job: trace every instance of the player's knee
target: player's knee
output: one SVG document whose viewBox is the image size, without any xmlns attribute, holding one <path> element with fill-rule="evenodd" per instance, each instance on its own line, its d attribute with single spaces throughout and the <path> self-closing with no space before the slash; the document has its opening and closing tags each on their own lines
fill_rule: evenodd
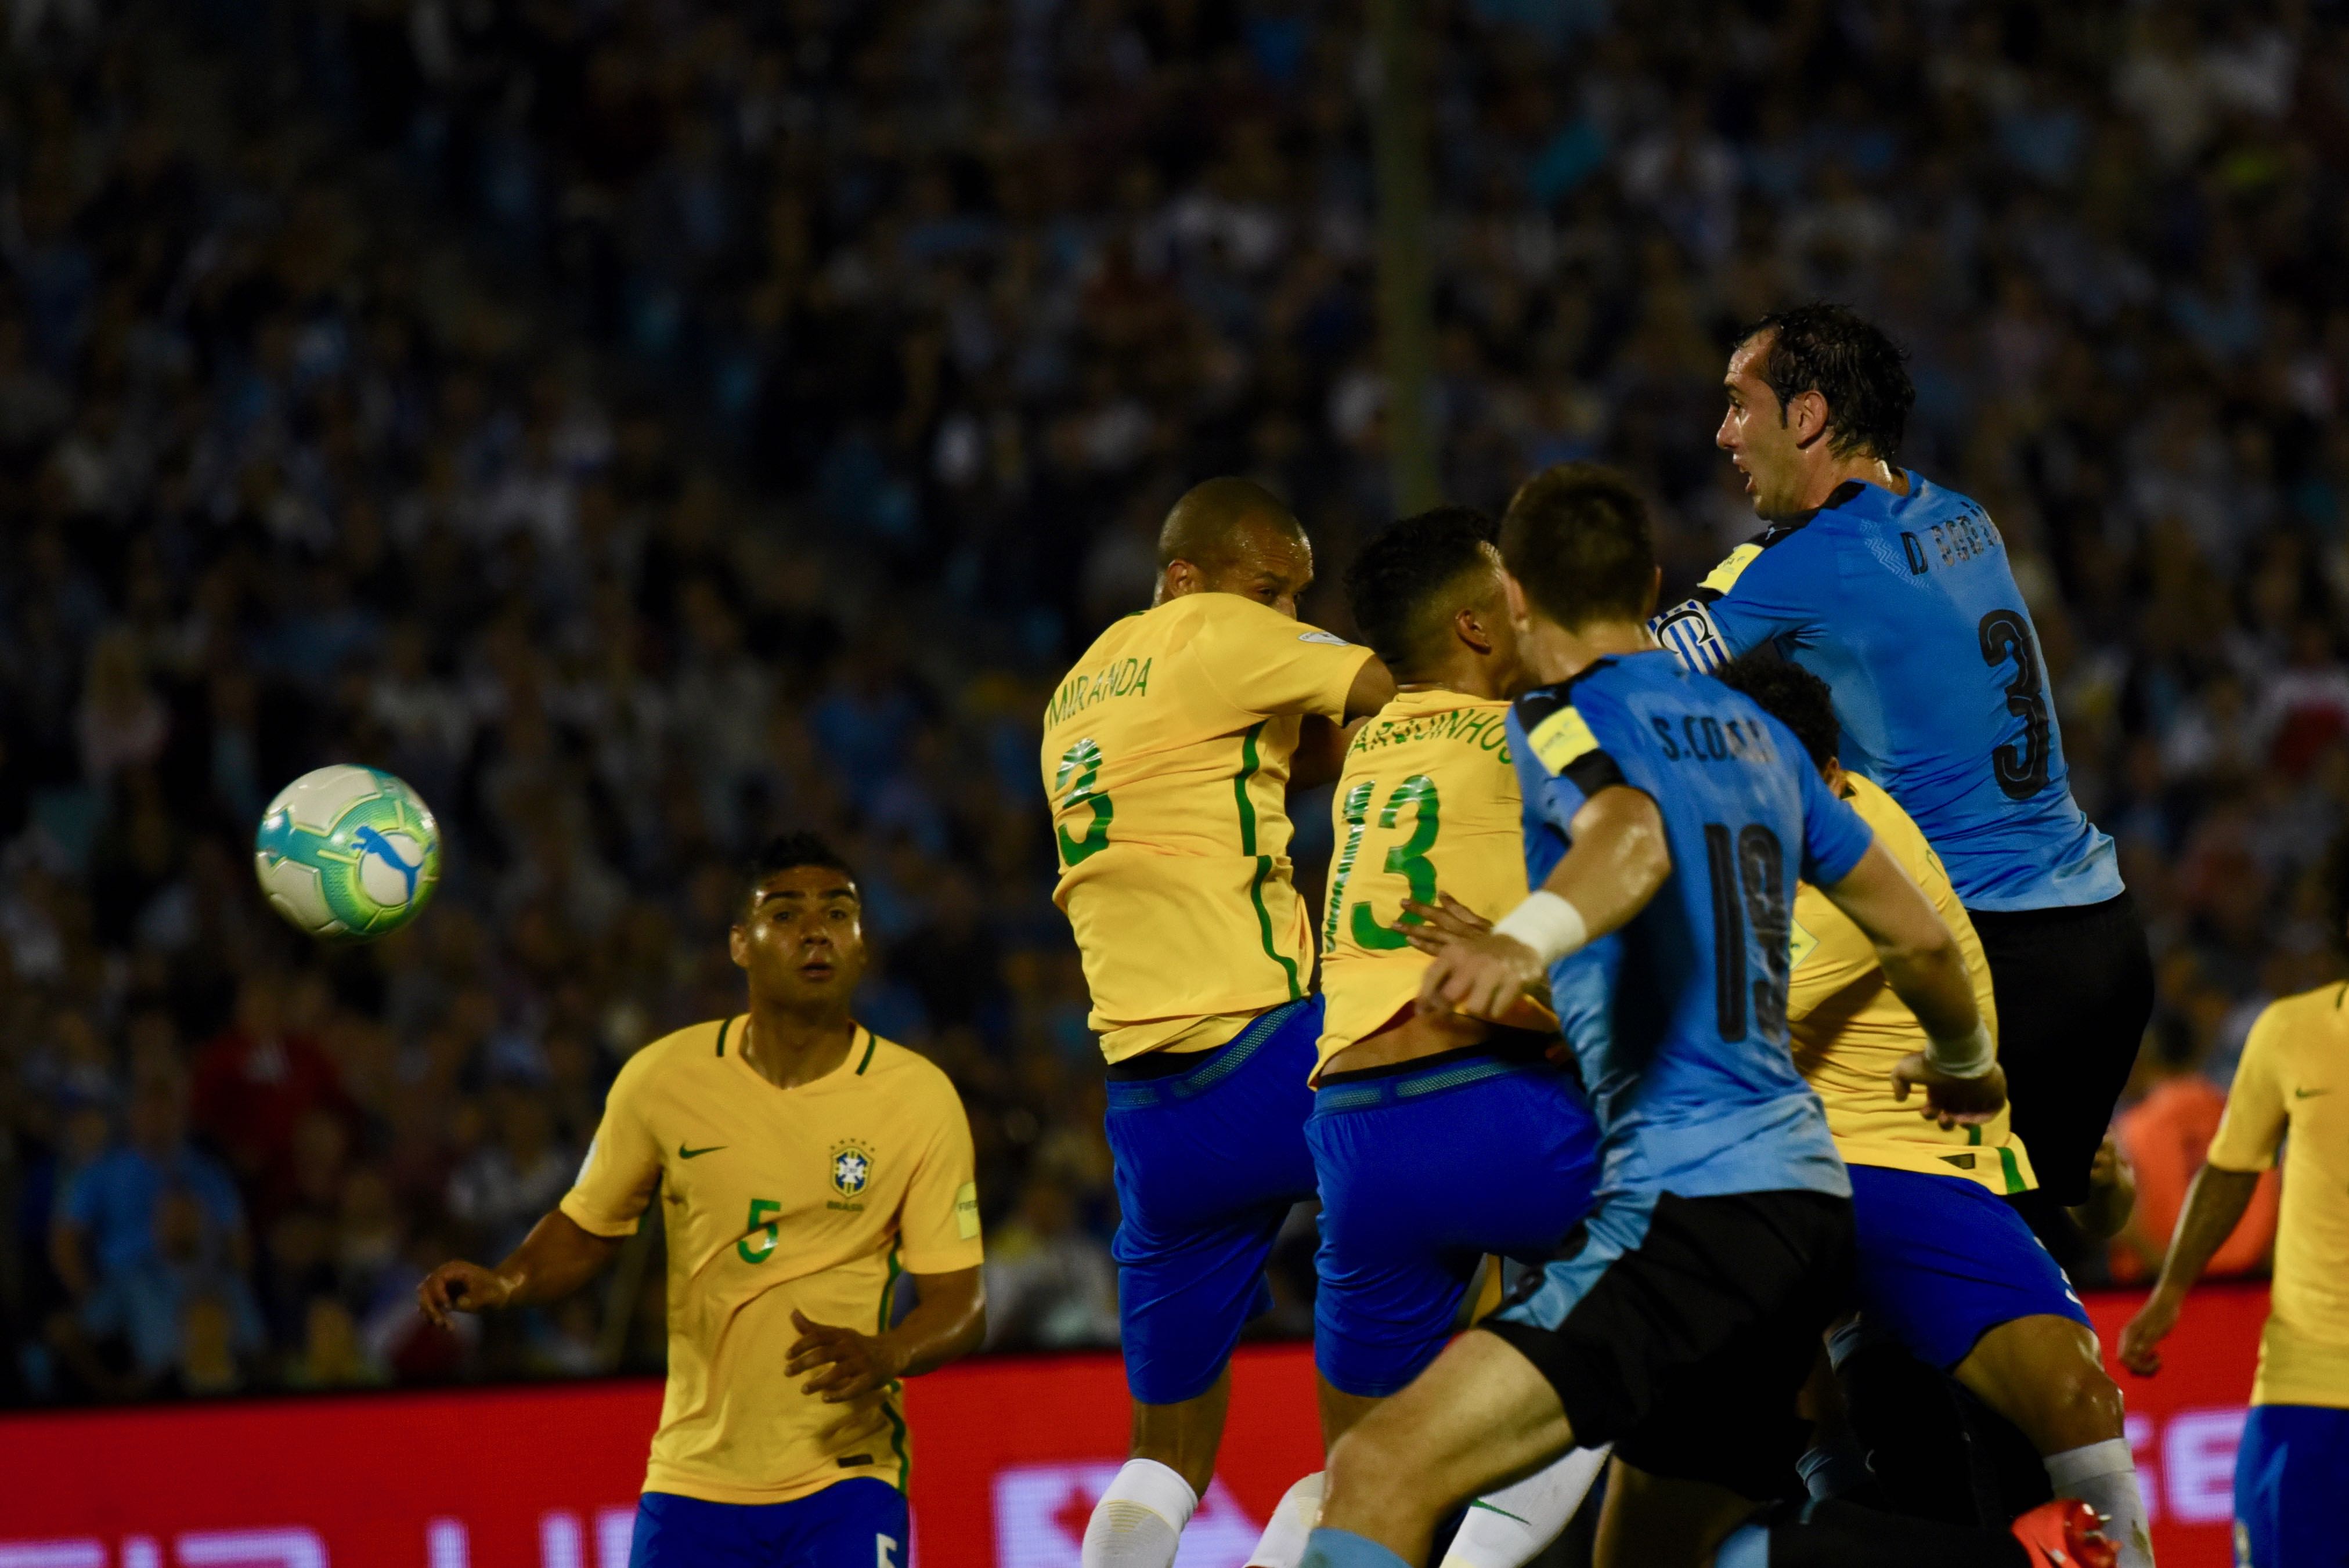
<svg viewBox="0 0 2349 1568">
<path fill-rule="evenodd" d="M 1326 1466 L 1326 1493 L 1329 1498 L 1355 1500 L 1390 1496 L 1409 1478 L 1412 1460 L 1408 1452 L 1407 1435 L 1374 1412 L 1342 1434 L 1330 1451 Z"/>
</svg>

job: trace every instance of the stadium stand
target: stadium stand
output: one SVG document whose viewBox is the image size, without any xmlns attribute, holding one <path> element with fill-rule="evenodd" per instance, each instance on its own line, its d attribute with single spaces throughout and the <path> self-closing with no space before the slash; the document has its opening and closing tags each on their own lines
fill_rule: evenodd
<svg viewBox="0 0 2349 1568">
<path fill-rule="evenodd" d="M 411 1286 L 441 1256 L 494 1254 L 567 1184 L 617 1062 L 662 1029 L 735 1006 L 722 944 L 733 859 L 778 827 L 813 826 L 852 849 L 887 960 L 863 1015 L 954 1074 L 976 1129 L 1000 1344 L 1095 1344 L 1115 1332 L 1100 1075 L 1036 791 L 1035 728 L 1051 675 L 1148 587 L 1155 519 L 1190 480 L 1247 470 L 1291 495 L 1322 551 L 1310 620 L 1347 628 L 1334 583 L 1353 543 L 1390 514 L 1369 261 L 1372 194 L 1358 8 L 1324 0 L 620 0 L 581 5 L 505 0 L 14 0 L 0 89 L 0 1400 L 40 1402 L 591 1372 L 659 1357 L 657 1270 L 469 1342 L 420 1331 Z M 1754 526 L 1712 437 L 1727 329 L 1795 297 L 1842 296 L 1893 325 L 1915 354 L 1914 461 L 1985 500 L 2008 539 L 2045 641 L 2081 802 L 2112 832 L 2155 934 L 2175 1072 L 2224 1081 L 2257 1006 L 2330 973 L 2309 862 L 2349 801 L 2349 44 L 2333 5 L 2015 5 L 1451 0 L 1431 6 L 1441 451 L 1452 496 L 1491 507 L 1533 466 L 1589 455 L 1624 465 L 1658 500 L 1674 591 Z M 393 768 L 440 810 L 448 885 L 416 929 L 363 950 L 313 950 L 277 924 L 252 885 L 252 825 L 284 780 L 344 758 Z M 1297 1234 L 1274 1332 L 1309 1326 L 1309 1234 Z M 1327 810 L 1305 809 L 1300 858 L 1327 857 Z"/>
</svg>

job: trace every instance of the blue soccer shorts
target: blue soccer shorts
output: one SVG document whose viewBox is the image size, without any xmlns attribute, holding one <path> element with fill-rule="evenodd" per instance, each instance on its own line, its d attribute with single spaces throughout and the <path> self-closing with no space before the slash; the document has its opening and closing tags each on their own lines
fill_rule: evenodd
<svg viewBox="0 0 2349 1568">
<path fill-rule="evenodd" d="M 1448 1338 L 1481 1257 L 1491 1253 L 1542 1265 L 1590 1208 L 1599 1141 L 1595 1122 L 1569 1073 L 1540 1058 L 1512 1060 L 1474 1047 L 1385 1068 L 1326 1076 L 1307 1128 L 1322 1199 L 1314 1340 L 1317 1367 L 1330 1385 L 1350 1396 L 1383 1397 L 1401 1391 L 1435 1357 Z"/>
<path fill-rule="evenodd" d="M 1174 1056 L 1155 1053 L 1112 1067 L 1105 1121 L 1122 1215 L 1112 1253 L 1118 1264 L 1122 1344 L 1130 1389 L 1136 1401 L 1155 1405 L 1180 1403 L 1207 1392 L 1220 1375 L 1246 1324 L 1271 1305 L 1263 1269 L 1288 1210 L 1315 1192 L 1315 1172 L 1304 1135 L 1324 1008 L 1317 995 L 1268 1010 L 1219 1048 Z"/>
<path fill-rule="evenodd" d="M 1889 1336 L 1925 1362 L 1948 1372 L 1963 1361 L 1984 1334 L 2004 1323 L 2033 1315 L 2062 1315 L 2089 1327 L 2088 1316 L 2061 1268 L 2014 1209 L 1990 1190 L 1968 1179 L 1864 1165 L 1849 1167 L 1857 1240 L 1857 1283 L 1862 1336 Z"/>
<path fill-rule="evenodd" d="M 2263 1404 L 2251 1407 L 2240 1442 L 2234 1484 L 2236 1568 L 2302 1568 L 2349 1564 L 2349 1408 Z"/>
<path fill-rule="evenodd" d="M 770 1504 L 732 1504 L 648 1491 L 639 1498 L 631 1546 L 629 1568 L 905 1568 L 909 1560 L 908 1511 L 905 1494 L 887 1482 L 869 1476 L 842 1480 L 801 1499 Z"/>
</svg>

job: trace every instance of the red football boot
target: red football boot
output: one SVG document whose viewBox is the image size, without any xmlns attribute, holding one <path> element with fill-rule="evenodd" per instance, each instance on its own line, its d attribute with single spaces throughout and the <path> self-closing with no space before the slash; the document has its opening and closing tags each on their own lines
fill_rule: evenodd
<svg viewBox="0 0 2349 1568">
<path fill-rule="evenodd" d="M 2012 1524 L 2012 1532 L 2023 1546 L 2033 1568 L 2116 1568 L 2118 1547 L 2101 1532 L 2102 1517 L 2086 1502 L 2072 1499 L 2058 1499 L 2019 1516 Z"/>
</svg>

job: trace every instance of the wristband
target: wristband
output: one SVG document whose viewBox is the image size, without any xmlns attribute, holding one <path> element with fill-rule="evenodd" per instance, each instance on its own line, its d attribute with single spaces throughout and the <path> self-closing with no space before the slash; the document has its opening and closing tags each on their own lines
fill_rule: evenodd
<svg viewBox="0 0 2349 1568">
<path fill-rule="evenodd" d="M 1976 1078 L 1986 1075 L 1996 1063 L 1995 1047 L 1986 1026 L 1979 1020 L 1971 1035 L 1953 1039 L 1931 1038 L 1925 1055 L 1928 1064 L 1943 1076 L 1955 1078 Z"/>
<path fill-rule="evenodd" d="M 1512 938 L 1533 949 L 1545 968 L 1584 947 L 1588 940 L 1586 923 L 1578 910 L 1563 896 L 1546 891 L 1537 891 L 1492 927 L 1494 933 Z"/>
</svg>

